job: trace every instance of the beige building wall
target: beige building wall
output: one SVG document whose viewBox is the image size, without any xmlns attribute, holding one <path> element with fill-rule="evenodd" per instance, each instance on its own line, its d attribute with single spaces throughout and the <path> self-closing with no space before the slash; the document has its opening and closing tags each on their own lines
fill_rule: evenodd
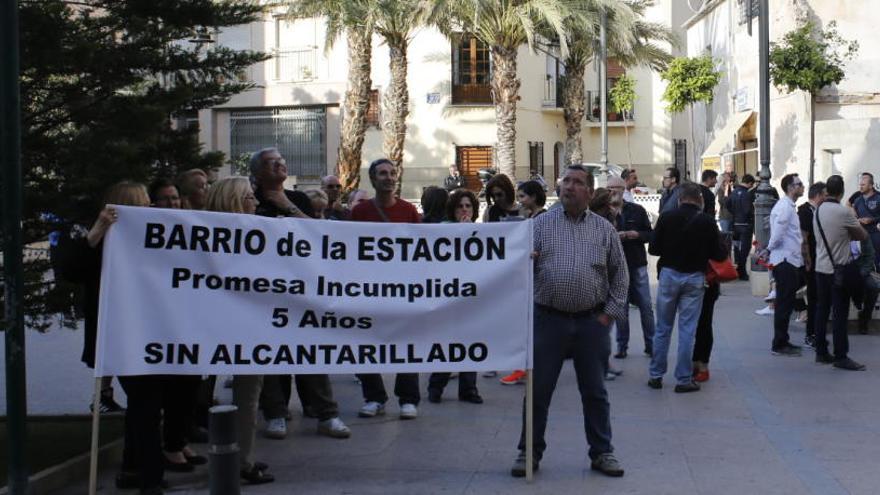
<svg viewBox="0 0 880 495">
<path fill-rule="evenodd" d="M 230 111 L 276 107 L 320 106 L 327 108 L 326 173 L 334 172 L 339 141 L 340 107 L 346 86 L 347 67 L 345 39 L 339 39 L 329 51 L 324 46 L 324 21 L 320 19 L 286 20 L 277 16 L 267 16 L 264 21 L 226 29 L 218 35 L 218 43 L 235 48 L 251 48 L 275 54 L 274 58 L 249 68 L 247 76 L 259 87 L 236 96 L 226 104 L 200 113 L 200 136 L 208 149 L 230 152 Z M 409 63 L 408 79 L 410 110 L 404 156 L 404 197 L 419 197 L 424 186 L 443 183 L 449 164 L 455 162 L 456 146 L 494 146 L 496 140 L 494 108 L 490 105 L 452 105 L 452 48 L 449 40 L 434 29 L 421 29 L 414 35 L 408 55 Z M 529 176 L 529 142 L 543 142 L 543 175 L 550 183 L 557 172 L 554 164 L 557 153 L 561 169 L 564 154 L 565 128 L 562 111 L 546 98 L 548 54 L 532 52 L 525 45 L 519 52 L 520 100 L 517 113 L 516 176 L 522 181 Z M 628 72 L 636 79 L 638 96 L 634 121 L 628 124 L 630 149 L 633 165 L 640 171 L 643 181 L 654 187 L 659 184 L 663 169 L 673 163 L 672 140 L 678 137 L 675 124 L 682 117 L 667 114 L 661 101 L 664 84 L 658 75 L 645 68 L 634 68 Z M 373 43 L 372 82 L 381 95 L 389 85 L 388 50 L 377 35 Z M 609 162 L 629 165 L 626 136 L 622 123 L 610 123 L 609 128 Z M 581 126 L 585 162 L 598 162 L 600 155 L 600 125 L 587 119 Z M 679 0 L 660 0 L 649 12 L 649 19 L 674 24 L 687 17 Z M 382 130 L 372 126 L 367 133 L 363 150 L 363 167 L 382 154 Z M 306 71 L 300 70 L 292 77 L 276 77 L 282 72 L 290 73 L 289 67 L 283 65 L 292 52 L 306 52 L 315 58 Z M 591 67 L 585 75 L 587 91 L 598 91 L 597 74 Z M 362 185 L 370 187 L 366 171 L 362 168 Z"/>
<path fill-rule="evenodd" d="M 771 0 L 770 33 L 771 41 L 779 41 L 786 32 L 795 28 L 801 19 L 808 19 L 824 27 L 835 19 L 840 33 L 845 39 L 858 40 L 861 46 L 857 58 L 845 67 L 846 77 L 838 86 L 826 88 L 820 93 L 816 110 L 816 157 L 815 180 L 824 180 L 832 171 L 843 175 L 848 193 L 857 189 L 859 171 L 880 172 L 880 165 L 870 159 L 876 155 L 876 133 L 880 125 L 880 62 L 876 47 L 880 45 L 880 36 L 872 19 L 853 3 L 827 0 Z M 733 115 L 742 110 L 761 111 L 758 104 L 759 88 L 758 61 L 758 19 L 752 21 L 752 35 L 748 35 L 748 27 L 739 23 L 740 3 L 735 0 L 715 0 L 707 2 L 702 12 L 686 21 L 689 55 L 693 56 L 710 51 L 724 73 L 713 104 L 697 111 L 694 129 L 697 136 L 697 151 L 701 152 L 718 134 Z M 785 173 L 797 172 L 806 180 L 809 174 L 810 110 L 809 95 L 803 92 L 784 93 L 771 86 L 770 99 L 771 170 L 775 186 Z M 751 165 L 757 168 L 756 154 Z"/>
</svg>

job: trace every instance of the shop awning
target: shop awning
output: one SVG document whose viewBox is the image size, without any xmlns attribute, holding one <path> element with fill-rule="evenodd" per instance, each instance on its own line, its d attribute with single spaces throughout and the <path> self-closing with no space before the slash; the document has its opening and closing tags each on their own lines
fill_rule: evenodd
<svg viewBox="0 0 880 495">
<path fill-rule="evenodd" d="M 722 152 L 735 148 L 736 138 L 737 133 L 755 112 L 753 111 L 745 111 L 733 115 L 722 130 L 717 133 L 714 139 L 705 150 L 701 156 L 702 161 L 718 162 Z"/>
</svg>

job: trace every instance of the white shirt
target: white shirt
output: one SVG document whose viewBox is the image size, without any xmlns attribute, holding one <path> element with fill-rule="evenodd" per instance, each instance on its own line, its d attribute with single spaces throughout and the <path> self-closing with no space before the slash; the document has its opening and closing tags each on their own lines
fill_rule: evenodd
<svg viewBox="0 0 880 495">
<path fill-rule="evenodd" d="M 801 250 L 802 242 L 802 236 L 795 204 L 787 195 L 779 199 L 772 209 L 770 216 L 770 240 L 767 247 L 770 252 L 770 264 L 778 265 L 785 261 L 796 267 L 802 267 L 804 263 Z"/>
<path fill-rule="evenodd" d="M 625 189 L 623 193 L 623 200 L 629 202 L 634 203 L 634 197 L 632 191 L 629 189 Z"/>
</svg>

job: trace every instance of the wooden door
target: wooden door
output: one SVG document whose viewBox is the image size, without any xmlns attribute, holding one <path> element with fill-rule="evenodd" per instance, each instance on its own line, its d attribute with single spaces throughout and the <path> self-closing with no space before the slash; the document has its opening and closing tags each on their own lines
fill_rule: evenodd
<svg viewBox="0 0 880 495">
<path fill-rule="evenodd" d="M 491 146 L 458 146 L 456 149 L 456 162 L 459 168 L 460 172 L 465 178 L 467 188 L 475 193 L 480 191 L 482 186 L 477 173 L 479 169 L 492 167 L 492 156 L 493 152 Z"/>
</svg>

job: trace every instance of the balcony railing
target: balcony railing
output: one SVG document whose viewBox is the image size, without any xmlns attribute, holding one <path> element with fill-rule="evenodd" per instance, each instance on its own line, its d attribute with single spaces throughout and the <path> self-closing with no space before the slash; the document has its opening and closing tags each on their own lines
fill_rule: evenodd
<svg viewBox="0 0 880 495">
<path fill-rule="evenodd" d="M 452 86 L 452 104 L 492 104 L 491 89 L 489 84 L 454 84 Z"/>
<path fill-rule="evenodd" d="M 599 92 L 597 91 L 586 91 L 586 100 L 589 106 L 589 110 L 586 117 L 587 120 L 593 122 L 601 122 L 601 112 Z M 621 113 L 614 112 L 609 98 L 607 106 L 607 117 L 608 122 L 624 122 L 624 115 Z M 634 121 L 634 112 L 627 112 L 626 121 Z"/>
<path fill-rule="evenodd" d="M 563 82 L 561 78 L 554 78 L 549 75 L 545 76 L 544 91 L 542 106 L 546 108 L 563 108 Z"/>
<path fill-rule="evenodd" d="M 317 78 L 317 67 L 318 51 L 316 47 L 303 47 L 305 48 L 277 49 L 273 53 L 275 65 L 274 79 L 278 81 L 289 82 L 295 82 L 310 81 Z"/>
</svg>

